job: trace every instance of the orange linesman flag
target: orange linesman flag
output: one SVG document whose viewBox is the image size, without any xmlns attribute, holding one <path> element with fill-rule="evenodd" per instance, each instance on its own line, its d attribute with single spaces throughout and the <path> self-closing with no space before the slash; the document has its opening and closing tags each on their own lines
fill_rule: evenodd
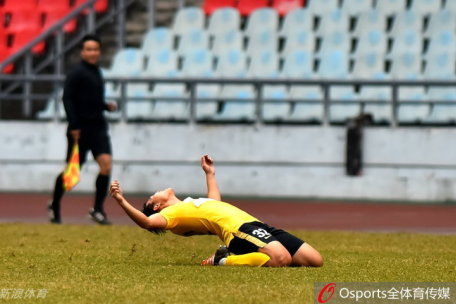
<svg viewBox="0 0 456 304">
<path fill-rule="evenodd" d="M 79 147 L 77 143 L 73 145 L 73 147 L 70 159 L 64 171 L 63 176 L 63 187 L 65 191 L 69 191 L 70 190 L 75 186 L 77 185 L 80 180 L 80 174 L 79 151 Z"/>
</svg>

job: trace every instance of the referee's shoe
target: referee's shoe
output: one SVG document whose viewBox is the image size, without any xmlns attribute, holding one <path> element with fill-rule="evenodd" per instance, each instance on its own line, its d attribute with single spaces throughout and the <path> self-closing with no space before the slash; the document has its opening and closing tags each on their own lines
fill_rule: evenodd
<svg viewBox="0 0 456 304">
<path fill-rule="evenodd" d="M 101 225 L 111 225 L 111 222 L 109 221 L 104 213 L 104 212 L 97 211 L 92 208 L 89 211 L 89 217 L 95 222 Z"/>
</svg>

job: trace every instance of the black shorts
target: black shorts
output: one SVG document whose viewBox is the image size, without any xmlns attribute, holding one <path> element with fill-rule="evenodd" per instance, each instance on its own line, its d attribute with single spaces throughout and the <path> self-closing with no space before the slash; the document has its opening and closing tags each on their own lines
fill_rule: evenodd
<svg viewBox="0 0 456 304">
<path fill-rule="evenodd" d="M 293 235 L 281 229 L 278 229 L 261 222 L 252 222 L 243 224 L 239 229 L 238 232 L 234 234 L 234 238 L 230 242 L 228 249 L 235 254 L 244 254 L 258 251 L 258 249 L 263 247 L 273 241 L 278 241 L 287 249 L 292 257 L 305 242 Z"/>
<path fill-rule="evenodd" d="M 95 160 L 100 154 L 107 154 L 112 155 L 111 143 L 110 138 L 108 131 L 107 125 L 101 123 L 82 127 L 80 136 L 79 143 L 80 165 L 82 166 L 85 162 L 87 158 L 87 152 L 90 150 Z M 67 135 L 68 145 L 67 156 L 66 160 L 69 161 L 69 160 L 74 142 L 73 138 L 68 130 Z"/>
</svg>

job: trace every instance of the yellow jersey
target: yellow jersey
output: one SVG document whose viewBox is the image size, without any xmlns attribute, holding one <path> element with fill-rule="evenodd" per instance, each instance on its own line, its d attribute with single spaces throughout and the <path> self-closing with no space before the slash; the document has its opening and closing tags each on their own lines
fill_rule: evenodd
<svg viewBox="0 0 456 304">
<path fill-rule="evenodd" d="M 228 203 L 205 198 L 194 199 L 192 198 L 187 198 L 182 202 L 178 203 L 161 210 L 160 213 L 167 221 L 166 229 L 176 234 L 184 236 L 199 235 L 217 235 L 227 246 L 233 237 L 233 234 L 237 232 L 239 228 L 242 224 L 259 220 L 238 208 Z"/>
</svg>

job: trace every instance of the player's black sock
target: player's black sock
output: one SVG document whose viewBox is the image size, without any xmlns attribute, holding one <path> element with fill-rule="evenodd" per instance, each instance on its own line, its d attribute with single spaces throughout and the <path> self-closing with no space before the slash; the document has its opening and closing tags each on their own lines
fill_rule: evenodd
<svg viewBox="0 0 456 304">
<path fill-rule="evenodd" d="M 60 205 L 61 199 L 65 191 L 64 192 L 63 185 L 63 173 L 59 174 L 56 180 L 51 208 L 53 209 L 55 217 L 56 220 L 60 220 Z"/>
<path fill-rule="evenodd" d="M 100 174 L 97 176 L 96 183 L 96 190 L 95 199 L 94 210 L 97 211 L 104 213 L 104 211 L 103 207 L 104 201 L 107 195 L 109 184 L 110 179 L 110 175 L 104 175 Z"/>
</svg>

